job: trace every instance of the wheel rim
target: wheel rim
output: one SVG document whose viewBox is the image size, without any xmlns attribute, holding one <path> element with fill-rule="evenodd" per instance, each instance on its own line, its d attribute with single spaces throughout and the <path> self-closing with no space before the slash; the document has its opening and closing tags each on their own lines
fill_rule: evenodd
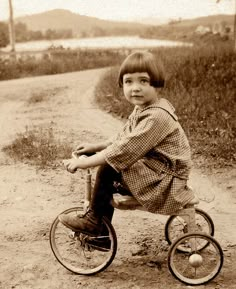
<svg viewBox="0 0 236 289">
<path fill-rule="evenodd" d="M 173 243 L 170 249 L 168 257 L 168 265 L 171 272 L 177 279 L 186 284 L 193 285 L 199 285 L 204 284 L 208 282 L 217 276 L 220 271 L 223 264 L 223 252 L 219 244 L 215 239 L 208 235 L 199 233 L 196 234 L 192 233 L 181 237 Z M 201 251 L 194 249 L 198 247 L 198 242 L 203 240 L 208 243 L 208 247 Z M 188 243 L 189 245 L 189 253 L 179 253 L 178 247 L 183 244 L 185 245 Z M 191 254 L 195 254 L 200 257 L 201 262 L 197 264 L 190 263 Z"/>
<path fill-rule="evenodd" d="M 112 226 L 108 220 L 104 219 L 103 223 L 107 230 L 108 235 L 104 236 L 99 236 L 99 240 L 105 240 L 109 235 L 110 244 L 110 248 L 106 250 L 97 250 L 94 245 L 88 244 L 88 237 L 90 241 L 93 238 L 80 233 L 75 233 L 66 227 L 56 218 L 51 227 L 50 232 L 50 242 L 51 248 L 57 260 L 67 269 L 72 272 L 77 274 L 88 275 L 92 275 L 97 273 L 103 270 L 109 266 L 113 260 L 115 256 L 117 248 L 117 241 L 115 232 Z M 71 214 L 75 215 L 83 213 L 83 208 L 72 208 L 62 213 L 67 214 Z"/>
</svg>

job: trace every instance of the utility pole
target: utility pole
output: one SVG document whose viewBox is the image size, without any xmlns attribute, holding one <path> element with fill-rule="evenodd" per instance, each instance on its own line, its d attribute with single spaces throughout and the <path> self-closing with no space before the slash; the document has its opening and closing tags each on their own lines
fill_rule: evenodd
<svg viewBox="0 0 236 289">
<path fill-rule="evenodd" d="M 13 11 L 12 0 L 9 0 L 9 37 L 10 41 L 11 51 L 15 57 L 15 33 L 14 22 Z"/>
<path fill-rule="evenodd" d="M 236 53 L 236 0 L 235 0 L 235 4 L 234 19 L 234 50 Z"/>
</svg>

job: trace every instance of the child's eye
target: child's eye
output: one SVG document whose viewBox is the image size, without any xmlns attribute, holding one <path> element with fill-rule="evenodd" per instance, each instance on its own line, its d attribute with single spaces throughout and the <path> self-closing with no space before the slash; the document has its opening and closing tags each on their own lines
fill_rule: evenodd
<svg viewBox="0 0 236 289">
<path fill-rule="evenodd" d="M 130 84 L 132 81 L 129 79 L 125 79 L 124 83 L 126 84 Z"/>
<path fill-rule="evenodd" d="M 146 84 L 150 83 L 149 79 L 143 78 L 145 79 L 141 79 L 141 83 Z"/>
</svg>

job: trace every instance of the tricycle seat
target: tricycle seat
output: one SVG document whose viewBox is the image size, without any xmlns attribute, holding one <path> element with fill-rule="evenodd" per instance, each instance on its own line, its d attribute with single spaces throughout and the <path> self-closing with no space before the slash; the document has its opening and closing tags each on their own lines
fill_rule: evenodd
<svg viewBox="0 0 236 289">
<path fill-rule="evenodd" d="M 145 210 L 142 206 L 133 196 L 127 195 L 122 195 L 118 193 L 114 194 L 113 193 L 112 206 L 115 208 L 123 210 L 133 210 L 137 209 L 141 210 Z"/>
<path fill-rule="evenodd" d="M 122 195 L 118 193 L 114 194 L 113 193 L 112 206 L 115 208 L 123 210 L 137 210 L 135 209 L 141 210 L 145 210 L 145 209 L 133 196 L 129 195 Z M 183 207 L 186 208 L 193 207 L 199 203 L 199 201 L 197 197 L 196 197 L 193 199 L 187 204 Z"/>
</svg>

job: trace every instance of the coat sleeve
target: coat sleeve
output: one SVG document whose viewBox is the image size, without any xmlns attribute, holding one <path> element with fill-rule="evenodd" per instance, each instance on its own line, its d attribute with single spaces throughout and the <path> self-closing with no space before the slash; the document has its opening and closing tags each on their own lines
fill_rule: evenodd
<svg viewBox="0 0 236 289">
<path fill-rule="evenodd" d="M 176 122 L 168 113 L 163 110 L 158 110 L 154 113 L 150 113 L 145 111 L 140 114 L 135 124 L 130 131 L 123 133 L 118 140 L 104 150 L 105 159 L 108 164 L 112 166 L 115 170 L 120 171 L 126 169 L 133 164 L 143 157 L 148 152 L 153 148 L 163 141 L 166 137 L 174 131 L 176 127 Z"/>
</svg>

